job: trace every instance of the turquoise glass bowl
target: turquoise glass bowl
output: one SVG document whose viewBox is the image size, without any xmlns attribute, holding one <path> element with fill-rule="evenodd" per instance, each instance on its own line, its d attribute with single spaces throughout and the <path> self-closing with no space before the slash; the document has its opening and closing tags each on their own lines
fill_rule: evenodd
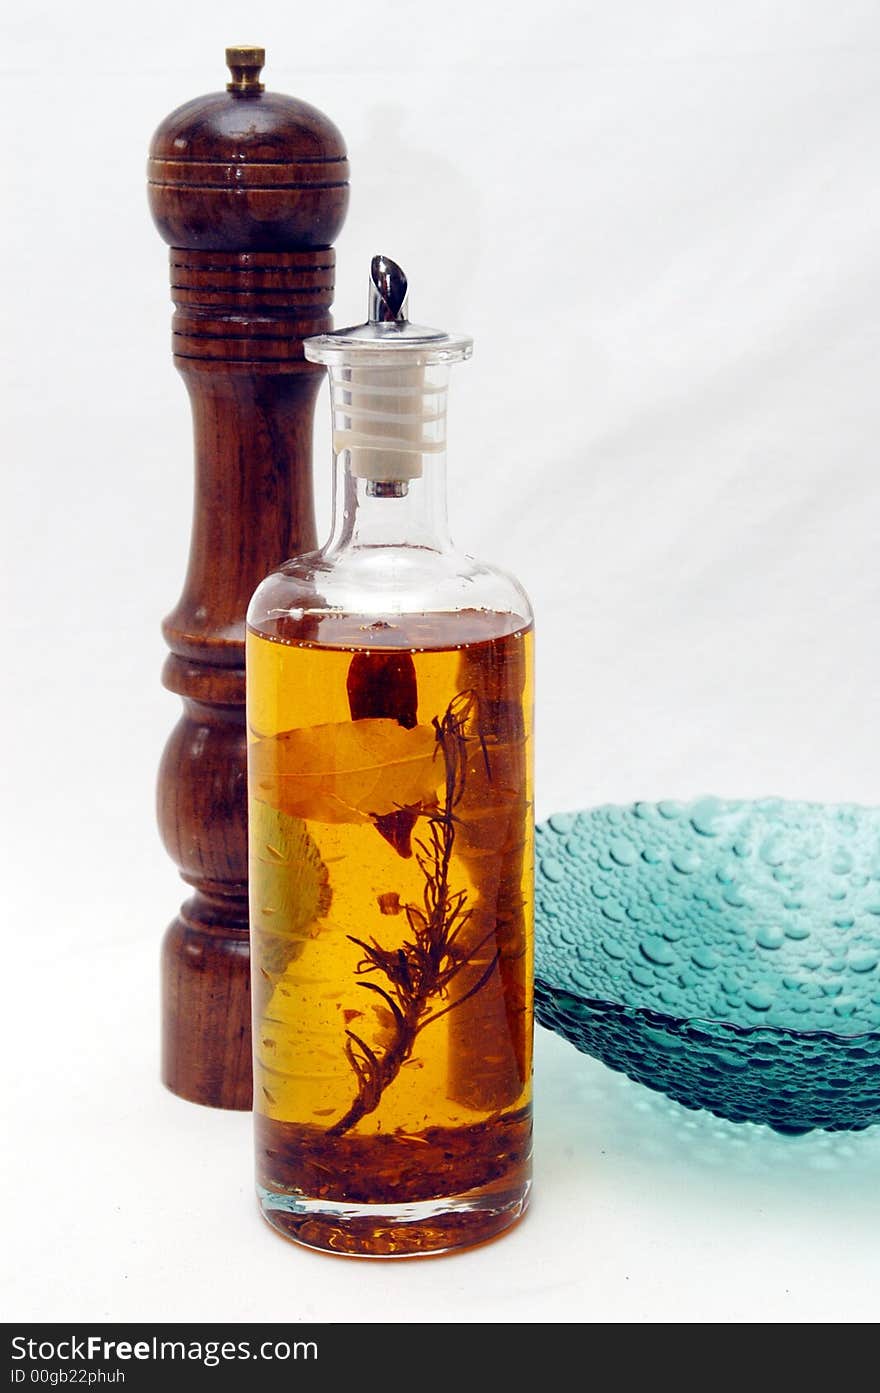
<svg viewBox="0 0 880 1393">
<path fill-rule="evenodd" d="M 705 798 L 693 803 L 641 803 L 554 815 L 536 831 L 536 1011 L 539 1021 L 604 1063 L 692 1108 L 704 1108 L 726 1119 L 767 1124 L 779 1132 L 860 1129 L 880 1120 L 880 810 L 853 806 Z"/>
</svg>

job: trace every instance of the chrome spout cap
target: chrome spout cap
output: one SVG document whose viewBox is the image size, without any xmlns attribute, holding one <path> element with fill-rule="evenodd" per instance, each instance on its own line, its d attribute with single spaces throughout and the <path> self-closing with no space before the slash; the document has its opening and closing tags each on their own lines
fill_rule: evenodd
<svg viewBox="0 0 880 1393">
<path fill-rule="evenodd" d="M 372 258 L 368 306 L 368 323 L 388 322 L 403 323 L 408 321 L 408 280 L 401 267 L 389 258 L 379 254 Z"/>
</svg>

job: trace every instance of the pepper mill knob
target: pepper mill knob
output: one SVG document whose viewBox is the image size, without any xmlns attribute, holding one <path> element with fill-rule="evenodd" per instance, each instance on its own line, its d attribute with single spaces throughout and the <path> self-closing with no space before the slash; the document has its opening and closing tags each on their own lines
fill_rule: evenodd
<svg viewBox="0 0 880 1393">
<path fill-rule="evenodd" d="M 236 46 L 226 48 L 226 63 L 230 70 L 232 79 L 227 85 L 226 91 L 245 95 L 264 91 L 264 84 L 259 80 L 262 69 L 265 65 L 265 48 L 250 46 Z"/>
</svg>

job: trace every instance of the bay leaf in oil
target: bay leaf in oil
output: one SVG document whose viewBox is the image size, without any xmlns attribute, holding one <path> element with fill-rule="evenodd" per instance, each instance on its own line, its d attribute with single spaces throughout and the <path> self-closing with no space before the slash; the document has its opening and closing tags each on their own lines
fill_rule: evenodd
<svg viewBox="0 0 880 1393">
<path fill-rule="evenodd" d="M 374 718 L 289 730 L 272 737 L 258 737 L 249 748 L 252 795 L 280 811 L 304 819 L 330 823 L 368 822 L 407 807 L 432 804 L 443 775 L 442 764 L 436 760 L 436 737 L 433 727 L 424 724 L 405 729 L 394 719 Z"/>
<path fill-rule="evenodd" d="M 254 993 L 260 1011 L 272 988 L 291 962 L 299 956 L 309 941 L 321 932 L 321 922 L 329 912 L 332 894 L 328 872 L 316 844 L 302 820 L 252 799 L 249 814 L 252 855 L 251 876 L 251 921 L 254 940 Z"/>
</svg>

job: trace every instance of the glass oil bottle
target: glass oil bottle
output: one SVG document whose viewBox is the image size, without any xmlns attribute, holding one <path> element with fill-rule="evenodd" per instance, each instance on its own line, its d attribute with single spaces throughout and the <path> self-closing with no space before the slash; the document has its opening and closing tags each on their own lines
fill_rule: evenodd
<svg viewBox="0 0 880 1393">
<path fill-rule="evenodd" d="M 369 322 L 306 341 L 306 356 L 330 370 L 335 478 L 333 533 L 323 549 L 291 560 L 259 586 L 248 612 L 247 676 L 254 1077 L 258 1193 L 265 1218 L 282 1233 L 306 1245 L 345 1254 L 389 1256 L 432 1253 L 488 1239 L 512 1224 L 526 1208 L 531 1172 L 533 856 L 532 745 L 532 615 L 526 595 L 512 578 L 455 550 L 447 532 L 445 488 L 446 395 L 449 366 L 470 356 L 472 341 L 408 323 L 405 274 L 379 256 L 372 263 Z"/>
</svg>

